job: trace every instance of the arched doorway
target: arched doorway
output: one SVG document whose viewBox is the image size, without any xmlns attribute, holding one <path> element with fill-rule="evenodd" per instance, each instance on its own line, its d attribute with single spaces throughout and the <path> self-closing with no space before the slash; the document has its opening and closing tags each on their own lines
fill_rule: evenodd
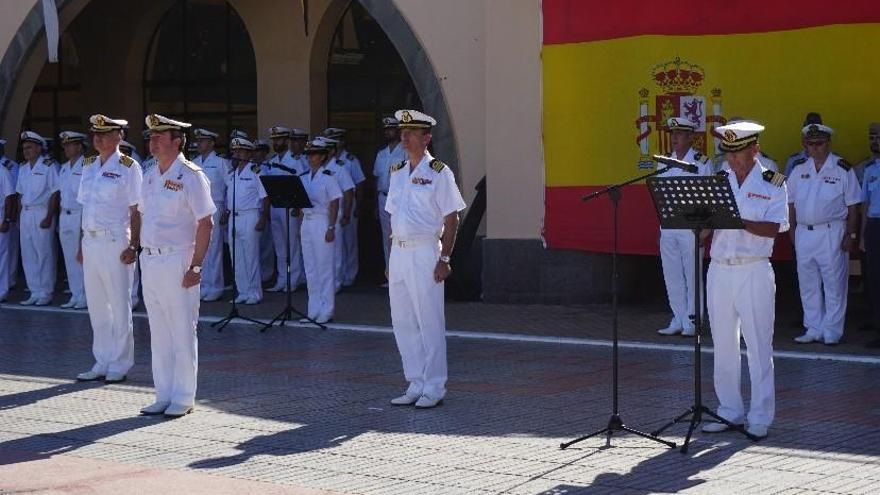
<svg viewBox="0 0 880 495">
<path fill-rule="evenodd" d="M 379 283 L 384 277 L 384 263 L 380 238 L 380 229 L 376 215 L 376 191 L 372 173 L 376 152 L 383 144 L 380 122 L 382 118 L 401 108 L 423 108 L 417 89 L 400 55 L 380 25 L 358 1 L 351 1 L 344 13 L 333 35 L 327 69 L 327 105 L 329 126 L 347 128 L 347 148 L 360 159 L 366 179 L 358 210 L 359 224 L 359 282 L 367 284 Z"/>
<path fill-rule="evenodd" d="M 242 129 L 254 135 L 257 126 L 256 63 L 253 48 L 245 26 L 235 9 L 224 0 L 176 0 L 157 26 L 150 42 L 143 71 L 143 113 L 157 113 L 177 117 L 201 127 L 211 129 L 225 137 L 234 128 Z"/>
</svg>

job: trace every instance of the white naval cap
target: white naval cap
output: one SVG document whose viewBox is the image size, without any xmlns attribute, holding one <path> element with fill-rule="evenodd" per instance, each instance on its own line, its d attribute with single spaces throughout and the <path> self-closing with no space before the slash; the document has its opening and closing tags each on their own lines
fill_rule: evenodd
<svg viewBox="0 0 880 495">
<path fill-rule="evenodd" d="M 174 120 L 159 114 L 151 114 L 145 117 L 145 122 L 148 128 L 152 132 L 161 132 L 171 130 L 184 130 L 191 127 L 190 123 Z"/>
<path fill-rule="evenodd" d="M 219 134 L 203 128 L 197 128 L 193 130 L 193 135 L 195 140 L 204 139 L 216 140 L 219 136 Z"/>
<path fill-rule="evenodd" d="M 399 120 L 393 117 L 386 117 L 382 119 L 382 123 L 384 128 L 398 128 L 399 124 Z"/>
<path fill-rule="evenodd" d="M 291 137 L 291 129 L 280 125 L 276 125 L 268 129 L 269 133 L 269 137 L 273 139 L 276 138 L 287 138 Z"/>
<path fill-rule="evenodd" d="M 399 122 L 398 127 L 402 129 L 409 128 L 413 128 L 430 129 L 437 124 L 436 119 L 422 112 L 415 110 L 402 109 L 395 112 L 394 116 Z"/>
<path fill-rule="evenodd" d="M 681 117 L 672 117 L 667 120 L 667 127 L 669 131 L 674 131 L 678 130 L 683 131 L 695 131 L 697 126 L 692 122 L 685 118 Z"/>
<path fill-rule="evenodd" d="M 291 138 L 294 139 L 308 139 L 309 134 L 306 130 L 299 128 L 295 128 L 291 129 Z"/>
<path fill-rule="evenodd" d="M 90 117 L 89 121 L 91 125 L 90 131 L 94 133 L 101 133 L 113 131 L 122 130 L 128 127 L 128 121 L 123 119 L 113 119 L 101 114 L 95 114 Z"/>
<path fill-rule="evenodd" d="M 45 147 L 47 143 L 45 139 L 37 133 L 32 131 L 23 131 L 20 136 L 20 140 L 22 143 L 30 141 L 38 144 Z"/>
<path fill-rule="evenodd" d="M 829 139 L 833 135 L 834 131 L 831 127 L 820 123 L 812 123 L 802 127 L 802 136 L 808 139 Z"/>
<path fill-rule="evenodd" d="M 268 150 L 270 147 L 269 142 L 265 139 L 258 139 L 254 141 L 254 143 L 257 149 L 264 149 Z"/>
<path fill-rule="evenodd" d="M 7 144 L 7 140 L 5 139 L 0 139 L 0 146 L 5 146 Z"/>
<path fill-rule="evenodd" d="M 245 132 L 241 130 L 237 129 L 233 129 L 230 133 L 230 139 L 238 138 L 242 138 L 249 141 L 250 139 L 249 135 Z"/>
<path fill-rule="evenodd" d="M 59 135 L 60 140 L 62 145 L 68 143 L 79 142 L 86 143 L 87 135 L 83 133 L 72 131 L 62 131 Z"/>
<path fill-rule="evenodd" d="M 329 149 L 338 147 L 339 141 L 335 139 L 324 136 L 318 136 L 312 141 L 318 141 L 322 143 L 325 148 Z"/>
<path fill-rule="evenodd" d="M 306 143 L 304 150 L 304 153 L 309 154 L 325 154 L 329 153 L 329 145 L 328 140 L 322 137 L 317 137 Z"/>
<path fill-rule="evenodd" d="M 763 131 L 765 127 L 755 122 L 749 121 L 739 121 L 720 126 L 715 129 L 722 137 L 719 147 L 723 152 L 734 152 L 742 150 L 754 143 L 758 141 L 759 133 Z"/>
<path fill-rule="evenodd" d="M 256 148 L 255 144 L 249 140 L 245 138 L 240 137 L 236 137 L 231 140 L 229 148 L 232 150 L 240 149 L 249 150 L 255 150 Z"/>
<path fill-rule="evenodd" d="M 326 137 L 330 138 L 337 139 L 344 137 L 346 133 L 346 129 L 342 128 L 334 127 L 330 127 L 325 129 L 323 133 Z"/>
</svg>

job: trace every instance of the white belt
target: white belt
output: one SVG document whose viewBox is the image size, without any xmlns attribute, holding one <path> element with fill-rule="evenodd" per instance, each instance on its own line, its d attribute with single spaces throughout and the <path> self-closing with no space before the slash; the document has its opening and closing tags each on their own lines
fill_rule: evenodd
<svg viewBox="0 0 880 495">
<path fill-rule="evenodd" d="M 252 213 L 256 213 L 260 210 L 257 208 L 252 208 L 254 209 L 250 209 L 238 210 L 234 212 L 233 211 L 233 216 L 237 216 L 244 215 Z"/>
<path fill-rule="evenodd" d="M 803 227 L 807 230 L 811 231 L 816 230 L 820 228 L 830 228 L 834 226 L 842 224 L 845 220 L 836 220 L 838 221 L 826 222 L 811 225 L 807 224 L 798 223 L 796 227 Z"/>
<path fill-rule="evenodd" d="M 436 245 L 439 241 L 439 239 L 434 237 L 427 237 L 425 238 L 404 239 L 392 238 L 392 245 L 401 248 L 414 248 L 432 244 Z"/>
<path fill-rule="evenodd" d="M 732 258 L 722 259 L 712 258 L 712 263 L 718 263 L 723 265 L 732 266 L 737 266 L 750 264 L 769 260 L 765 257 L 741 257 L 739 258 Z"/>
<path fill-rule="evenodd" d="M 142 253 L 151 256 L 165 255 L 182 251 L 183 249 L 179 247 L 170 246 L 168 247 L 142 247 Z"/>
<path fill-rule="evenodd" d="M 92 237 L 93 238 L 106 235 L 110 235 L 114 232 L 109 229 L 83 229 L 84 236 Z"/>
<path fill-rule="evenodd" d="M 48 205 L 46 204 L 42 204 L 38 205 L 23 205 L 23 210 L 24 210 L 47 209 Z"/>
<path fill-rule="evenodd" d="M 324 219 L 328 217 L 328 213 L 310 212 L 305 212 L 304 210 L 303 215 L 304 219 Z"/>
</svg>

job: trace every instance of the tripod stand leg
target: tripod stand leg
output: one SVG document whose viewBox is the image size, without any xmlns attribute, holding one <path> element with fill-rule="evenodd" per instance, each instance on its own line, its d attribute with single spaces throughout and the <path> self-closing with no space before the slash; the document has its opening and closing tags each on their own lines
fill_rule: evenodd
<svg viewBox="0 0 880 495">
<path fill-rule="evenodd" d="M 717 421 L 726 425 L 731 429 L 741 433 L 751 440 L 755 441 L 759 441 L 761 439 L 749 433 L 740 425 L 735 424 L 729 421 L 710 410 L 707 409 L 703 412 Z"/>
<path fill-rule="evenodd" d="M 683 444 L 681 450 L 683 454 L 687 453 L 690 440 L 697 426 L 701 421 L 701 410 L 702 409 L 698 408 L 692 412 L 694 413 L 691 418 L 690 425 L 688 430 Z"/>
<path fill-rule="evenodd" d="M 654 436 L 658 436 L 664 431 L 670 427 L 682 421 L 684 418 L 693 413 L 693 407 L 675 418 L 665 425 L 651 433 Z"/>
<path fill-rule="evenodd" d="M 628 427 L 624 425 L 621 425 L 621 430 L 641 437 L 659 442 L 664 444 L 671 448 L 676 448 L 676 443 L 658 438 L 657 439 L 657 435 L 643 432 Z"/>
</svg>

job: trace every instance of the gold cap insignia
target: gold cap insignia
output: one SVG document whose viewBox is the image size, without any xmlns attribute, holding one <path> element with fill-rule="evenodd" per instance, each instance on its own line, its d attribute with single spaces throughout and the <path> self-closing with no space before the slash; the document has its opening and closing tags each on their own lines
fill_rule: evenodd
<svg viewBox="0 0 880 495">
<path fill-rule="evenodd" d="M 730 130 L 726 130 L 724 134 L 724 139 L 729 142 L 732 142 L 736 140 L 736 133 Z"/>
<path fill-rule="evenodd" d="M 402 122 L 407 123 L 411 122 L 412 121 L 412 117 L 410 113 L 408 111 L 404 111 L 402 114 Z"/>
</svg>

